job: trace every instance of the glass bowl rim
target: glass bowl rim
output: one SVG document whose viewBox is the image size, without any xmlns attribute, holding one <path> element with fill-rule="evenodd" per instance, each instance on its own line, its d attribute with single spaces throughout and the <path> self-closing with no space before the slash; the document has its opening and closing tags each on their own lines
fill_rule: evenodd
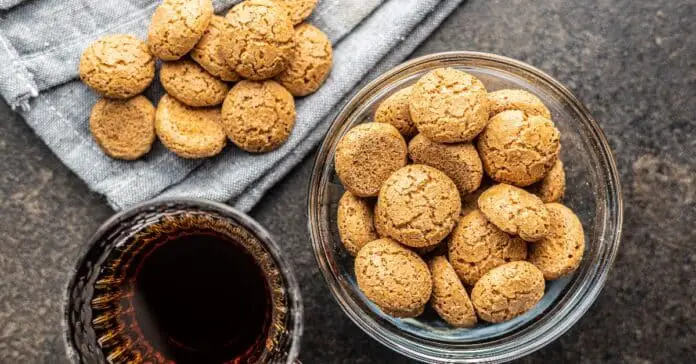
<svg viewBox="0 0 696 364">
<path fill-rule="evenodd" d="M 408 357 L 427 362 L 438 362 L 444 360 L 450 362 L 504 362 L 521 357 L 537 350 L 558 338 L 577 322 L 593 304 L 603 287 L 619 248 L 623 218 L 623 202 L 618 170 L 608 142 L 602 130 L 589 111 L 564 85 L 538 68 L 517 60 L 491 53 L 467 51 L 451 51 L 425 55 L 405 62 L 380 75 L 352 95 L 332 120 L 330 128 L 320 146 L 312 168 L 307 204 L 309 232 L 316 261 L 334 299 L 343 311 L 360 329 L 385 346 Z M 474 356 L 458 355 L 448 346 L 449 353 L 443 354 L 441 349 L 417 342 L 409 334 L 393 333 L 362 313 L 362 309 L 345 299 L 341 290 L 340 278 L 331 268 L 332 263 L 325 248 L 320 227 L 320 200 L 322 182 L 325 182 L 324 168 L 332 152 L 330 148 L 351 116 L 368 96 L 387 86 L 396 77 L 414 68 L 448 60 L 453 62 L 462 61 L 482 61 L 528 73 L 541 79 L 574 108 L 580 117 L 579 122 L 592 133 L 589 139 L 598 146 L 597 154 L 601 162 L 600 168 L 606 174 L 607 186 L 607 210 L 603 225 L 615 228 L 602 234 L 608 247 L 600 257 L 601 266 L 594 275 L 589 275 L 586 282 L 573 295 L 583 290 L 584 295 L 574 300 L 560 312 L 554 312 L 555 320 L 549 320 L 507 343 L 497 344 L 485 349 L 490 352 L 480 353 Z M 495 341 L 506 340 L 504 336 Z"/>
<path fill-rule="evenodd" d="M 109 230 L 120 223 L 127 220 L 140 213 L 159 206 L 174 205 L 181 205 L 187 207 L 198 207 L 213 210 L 231 219 L 247 230 L 262 242 L 281 268 L 283 276 L 286 280 L 288 298 L 293 306 L 293 323 L 292 334 L 289 339 L 286 359 L 287 363 L 296 363 L 299 356 L 304 327 L 304 309 L 302 296 L 293 266 L 289 262 L 273 235 L 257 221 L 245 213 L 227 204 L 199 198 L 174 197 L 172 198 L 165 197 L 148 200 L 116 212 L 103 222 L 88 239 L 85 245 L 81 247 L 69 278 L 63 289 L 62 306 L 62 341 L 69 361 L 77 363 L 79 357 L 73 337 L 69 318 L 70 300 L 70 294 L 78 271 L 85 262 L 90 251 Z"/>
</svg>

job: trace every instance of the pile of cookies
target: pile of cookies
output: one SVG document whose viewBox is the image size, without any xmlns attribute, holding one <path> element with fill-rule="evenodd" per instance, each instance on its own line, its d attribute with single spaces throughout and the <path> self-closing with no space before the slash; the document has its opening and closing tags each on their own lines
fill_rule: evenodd
<svg viewBox="0 0 696 364">
<path fill-rule="evenodd" d="M 165 0 L 155 9 L 146 42 L 131 35 L 108 35 L 92 43 L 81 56 L 79 70 L 81 80 L 103 97 L 93 107 L 90 118 L 90 129 L 97 143 L 106 154 L 113 158 L 131 160 L 139 158 L 148 153 L 156 137 L 171 151 L 183 158 L 207 158 L 220 153 L 229 140 L 245 151 L 258 153 L 274 150 L 286 141 L 294 127 L 296 115 L 293 96 L 305 96 L 318 90 L 329 75 L 332 65 L 332 48 L 330 40 L 321 30 L 304 21 L 315 8 L 317 0 L 246 0 L 232 8 L 224 17 L 214 14 L 212 0 Z M 156 58 L 163 61 L 159 74 L 161 83 L 166 92 L 156 107 L 142 94 L 155 78 Z"/>
<path fill-rule="evenodd" d="M 574 212 L 559 202 L 565 191 L 565 169 L 559 158 L 560 136 L 548 109 L 539 98 L 525 90 L 505 89 L 489 93 L 482 82 L 470 74 L 451 68 L 442 68 L 428 72 L 413 85 L 397 91 L 382 102 L 374 113 L 374 121 L 356 125 L 341 138 L 335 152 L 335 169 L 346 191 L 338 203 L 337 214 L 338 233 L 345 248 L 355 259 L 355 273 L 359 289 L 385 313 L 397 317 L 413 317 L 421 315 L 428 301 L 443 320 L 455 327 L 474 327 L 479 320 L 494 323 L 510 320 L 531 309 L 544 295 L 546 281 L 561 278 L 577 269 L 583 256 L 585 241 L 582 224 Z"/>
</svg>

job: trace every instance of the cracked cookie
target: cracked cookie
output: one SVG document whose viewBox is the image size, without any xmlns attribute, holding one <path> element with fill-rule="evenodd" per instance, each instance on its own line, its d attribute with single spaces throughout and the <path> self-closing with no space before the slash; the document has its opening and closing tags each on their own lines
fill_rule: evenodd
<svg viewBox="0 0 696 364">
<path fill-rule="evenodd" d="M 517 261 L 504 264 L 489 271 L 475 284 L 471 294 L 471 300 L 480 319 L 492 323 L 497 323 L 510 320 L 528 311 L 538 303 L 544 295 L 545 283 L 542 272 L 531 263 L 524 261 Z"/>
<path fill-rule="evenodd" d="M 235 6 L 227 13 L 226 18 L 228 22 L 221 44 L 221 51 L 227 63 L 240 75 L 251 80 L 259 80 L 271 78 L 283 71 L 288 65 L 294 53 L 294 32 L 293 25 L 287 15 L 286 10 L 269 0 L 247 0 Z"/>
<path fill-rule="evenodd" d="M 109 156 L 113 158 L 127 160 L 135 160 L 149 152 L 155 139 L 154 121 L 155 117 L 155 109 L 151 102 L 143 96 L 137 96 L 127 100 L 100 99 L 94 106 L 91 112 L 89 123 L 90 130 L 99 147 Z"/>
<path fill-rule="evenodd" d="M 305 23 L 295 27 L 295 42 L 294 53 L 288 65 L 275 79 L 290 91 L 294 96 L 304 96 L 312 93 L 319 89 L 329 75 L 332 65 L 332 47 L 330 41 L 326 35 L 319 29 L 310 24 Z"/>
<path fill-rule="evenodd" d="M 179 156 L 185 158 L 202 158 L 209 157 L 219 154 L 226 144 L 227 137 L 221 126 L 221 116 L 219 108 L 192 108 L 165 94 L 160 100 L 156 111 L 155 128 L 157 135 L 164 146 Z"/>
<path fill-rule="evenodd" d="M 539 116 L 550 119 L 551 115 L 549 110 L 537 96 L 525 90 L 517 89 L 504 89 L 488 93 L 489 109 L 489 114 L 491 118 L 501 112 L 509 110 L 520 110 L 531 116 Z"/>
<path fill-rule="evenodd" d="M 453 180 L 461 195 L 464 196 L 475 191 L 480 187 L 483 175 L 483 167 L 476 148 L 470 143 L 444 144 L 434 142 L 428 139 L 422 134 L 418 134 L 409 142 L 408 149 L 411 160 L 415 163 L 428 165 L 442 171 Z"/>
<path fill-rule="evenodd" d="M 539 196 L 543 202 L 547 203 L 561 200 L 565 192 L 566 184 L 566 177 L 563 163 L 559 158 L 554 165 L 541 182 L 533 186 L 532 191 Z"/>
<path fill-rule="evenodd" d="M 379 105 L 375 113 L 374 120 L 375 122 L 386 123 L 390 124 L 397 128 L 402 135 L 406 138 L 410 138 L 417 134 L 418 132 L 411 119 L 409 108 L 409 98 L 411 94 L 412 88 L 409 86 L 398 91 L 387 98 Z"/>
<path fill-rule="evenodd" d="M 383 184 L 379 194 L 375 212 L 375 225 L 380 236 L 388 236 L 405 245 L 416 248 L 428 247 L 436 244 L 443 240 L 453 229 L 460 214 L 461 202 L 457 188 L 453 181 L 442 172 L 432 167 L 419 164 L 413 164 L 402 168 L 393 173 Z"/>
<path fill-rule="evenodd" d="M 163 87 L 169 95 L 175 98 L 184 104 L 195 107 L 202 107 L 215 106 L 221 104 L 225 98 L 229 90 L 229 86 L 206 71 L 196 63 L 188 59 L 183 60 L 163 63 L 160 72 L 160 80 Z"/>
<path fill-rule="evenodd" d="M 226 24 L 225 17 L 214 15 L 211 19 L 210 23 L 199 42 L 195 46 L 190 53 L 191 58 L 208 72 L 214 76 L 224 81 L 237 82 L 241 77 L 233 71 L 227 64 L 220 52 L 220 43 Z"/>
<path fill-rule="evenodd" d="M 244 80 L 239 82 L 233 87 L 225 99 L 222 108 L 222 121 L 224 130 L 231 141 L 240 148 L 249 152 L 267 152 L 278 148 L 287 140 L 294 126 L 296 114 L 294 100 L 291 94 L 277 82 L 271 80 L 261 81 L 254 81 Z"/>
<path fill-rule="evenodd" d="M 274 0 L 275 3 L 283 6 L 287 10 L 289 18 L 293 25 L 299 24 L 310 16 L 317 4 L 317 0 Z"/>
<path fill-rule="evenodd" d="M 419 132 L 432 141 L 443 143 L 454 143 L 471 141 L 483 130 L 489 120 L 489 112 L 486 88 L 482 82 L 470 74 L 451 68 L 441 68 L 429 72 L 418 80 L 413 87 L 409 101 L 410 115 Z"/>
<path fill-rule="evenodd" d="M 407 146 L 403 138 L 396 128 L 388 124 L 374 123 L 363 123 L 354 127 L 343 136 L 337 146 L 335 156 L 335 170 L 344 187 L 357 196 L 362 197 L 377 196 L 383 183 L 394 172 L 407 164 Z"/>
<path fill-rule="evenodd" d="M 378 239 L 363 246 L 358 253 L 355 260 L 355 273 L 358 286 L 368 299 L 374 303 L 386 313 L 396 317 L 414 317 L 421 314 L 432 293 L 432 282 L 430 272 L 426 263 L 414 252 L 389 239 Z"/>
<path fill-rule="evenodd" d="M 475 311 L 468 294 L 465 289 L 454 270 L 446 258 L 442 256 L 434 257 L 430 262 L 429 266 L 431 273 L 433 287 L 432 291 L 431 302 L 433 308 L 443 320 L 455 327 L 465 327 L 470 328 L 475 326 L 477 322 Z"/>
<path fill-rule="evenodd" d="M 475 210 L 461 218 L 455 229 L 450 236 L 448 244 L 448 254 L 450 262 L 457 274 L 464 284 L 472 286 L 486 273 L 492 269 L 509 262 L 523 260 L 527 258 L 527 243 L 519 237 L 514 237 L 504 232 L 488 221 L 479 210 Z"/>
<path fill-rule="evenodd" d="M 202 37 L 210 22 L 213 15 L 213 5 L 211 0 L 164 0 L 155 10 L 148 32 L 148 43 L 151 53 L 161 59 L 167 61 L 178 60 L 189 52 Z"/>
<path fill-rule="evenodd" d="M 341 241 L 346 249 L 351 255 L 355 256 L 362 246 L 371 241 L 378 239 L 373 222 L 373 209 L 371 205 L 367 200 L 357 197 L 348 191 L 346 191 L 338 202 L 337 217 L 338 230 Z"/>
<path fill-rule="evenodd" d="M 132 97 L 144 91 L 151 83 L 155 74 L 155 58 L 149 53 L 146 43 L 131 35 L 109 35 L 101 38 L 90 45 L 81 55 L 79 66 L 79 74 L 82 81 L 96 92 L 106 97 L 124 99 Z"/>
<path fill-rule="evenodd" d="M 484 169 L 491 178 L 499 182 L 512 184 L 522 187 L 528 186 L 543 179 L 556 162 L 560 149 L 560 134 L 551 120 L 540 116 L 531 116 L 519 110 L 501 112 L 493 117 L 479 137 L 477 145 Z"/>
<path fill-rule="evenodd" d="M 530 247 L 529 261 L 541 270 L 545 279 L 550 280 L 557 279 L 577 269 L 581 261 L 584 251 L 585 245 L 585 241 L 583 229 L 581 222 L 572 210 L 561 204 L 557 203 L 549 203 L 545 205 L 550 217 L 550 226 L 548 235 Z"/>
<path fill-rule="evenodd" d="M 498 184 L 491 187 L 481 194 L 478 200 L 478 207 L 488 220 L 500 229 L 510 234 L 517 235 L 526 241 L 535 242 L 546 236 L 549 230 L 549 215 L 542 201 L 536 196 L 520 188 L 506 184 Z"/>
</svg>

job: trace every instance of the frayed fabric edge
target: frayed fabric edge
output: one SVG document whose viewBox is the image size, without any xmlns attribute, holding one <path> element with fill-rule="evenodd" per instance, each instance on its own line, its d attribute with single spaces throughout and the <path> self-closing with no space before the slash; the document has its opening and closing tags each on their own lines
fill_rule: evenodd
<svg viewBox="0 0 696 364">
<path fill-rule="evenodd" d="M 33 98 L 37 97 L 39 93 L 36 89 L 32 89 L 29 94 L 20 95 L 16 99 L 9 103 L 11 109 L 14 111 L 28 112 L 31 108 L 30 102 Z"/>
<path fill-rule="evenodd" d="M 19 109 L 25 112 L 30 110 L 30 100 L 38 96 L 39 92 L 38 88 L 34 80 L 34 76 L 30 71 L 23 63 L 17 51 L 6 37 L 0 32 L 0 59 L 7 59 L 8 66 L 4 67 L 0 67 L 0 95 L 2 95 L 13 110 Z"/>
</svg>

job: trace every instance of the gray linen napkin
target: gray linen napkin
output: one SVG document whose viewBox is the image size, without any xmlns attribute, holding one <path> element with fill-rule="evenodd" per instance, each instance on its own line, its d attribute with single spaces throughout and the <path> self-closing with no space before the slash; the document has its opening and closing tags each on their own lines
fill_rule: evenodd
<svg viewBox="0 0 696 364">
<path fill-rule="evenodd" d="M 249 154 L 229 145 L 220 156 L 204 161 L 185 160 L 175 156 L 158 143 L 146 157 L 134 162 L 115 161 L 105 156 L 91 138 L 88 128 L 88 115 L 98 96 L 77 80 L 77 66 L 82 49 L 104 33 L 132 33 L 144 38 L 151 15 L 159 1 L 148 0 L 114 0 L 94 1 L 72 0 L 0 0 L 0 16 L 0 93 L 11 106 L 19 110 L 26 121 L 57 156 L 95 191 L 104 195 L 116 210 L 156 196 L 186 196 L 233 202 L 235 206 L 245 211 L 250 210 L 263 194 L 314 148 L 324 135 L 336 110 L 358 85 L 402 61 L 458 6 L 462 0 L 321 0 L 310 21 L 326 32 L 334 45 L 334 68 L 325 85 L 315 94 L 297 100 L 297 122 L 290 138 L 279 150 L 264 154 Z M 146 93 L 155 103 L 164 92 L 156 81 Z M 240 0 L 214 0 L 217 12 L 223 12 Z"/>
</svg>

